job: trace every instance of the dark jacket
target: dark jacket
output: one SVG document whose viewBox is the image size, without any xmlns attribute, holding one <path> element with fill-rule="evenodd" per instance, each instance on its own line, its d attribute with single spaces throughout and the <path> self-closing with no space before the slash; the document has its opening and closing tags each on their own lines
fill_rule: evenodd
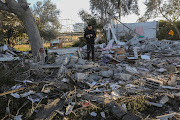
<svg viewBox="0 0 180 120">
<path fill-rule="evenodd" d="M 86 40 L 87 44 L 94 44 L 95 43 L 94 39 L 96 38 L 96 34 L 94 30 L 85 30 L 84 37 Z M 92 34 L 94 36 L 90 37 L 91 36 L 87 37 L 85 36 L 89 35 Z"/>
</svg>

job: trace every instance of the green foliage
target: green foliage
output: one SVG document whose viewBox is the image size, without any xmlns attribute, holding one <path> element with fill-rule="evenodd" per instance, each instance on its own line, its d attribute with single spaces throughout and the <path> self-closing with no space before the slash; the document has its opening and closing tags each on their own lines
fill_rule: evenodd
<svg viewBox="0 0 180 120">
<path fill-rule="evenodd" d="M 14 14 L 6 11 L 0 11 L 0 26 L 1 24 L 0 31 L 0 39 L 1 43 L 5 43 L 7 39 L 7 34 L 8 30 L 10 30 L 11 28 L 12 32 L 12 38 L 15 39 L 19 38 L 20 39 L 24 37 L 27 37 L 23 34 L 25 31 L 25 30 L 20 19 Z"/>
<path fill-rule="evenodd" d="M 61 26 L 58 19 L 59 13 L 60 13 L 58 9 L 57 11 L 56 5 L 55 5 L 50 1 L 52 0 L 44 0 L 43 2 L 39 1 L 34 6 L 33 11 L 35 19 L 41 35 L 45 40 L 48 40 L 55 39 L 57 36 L 61 27 Z M 20 41 L 24 40 L 24 38 L 28 38 L 24 27 L 22 22 L 15 14 L 5 11 L 0 11 L 0 43 L 2 44 L 6 43 L 7 39 L 7 34 L 8 30 L 12 29 L 12 40 L 16 40 L 17 39 Z"/>
<path fill-rule="evenodd" d="M 48 41 L 56 38 L 58 34 L 61 27 L 61 26 L 58 19 L 60 12 L 56 7 L 57 6 L 50 1 L 52 0 L 45 0 L 42 2 L 43 1 L 39 1 L 34 5 L 33 10 L 34 14 L 35 14 L 38 27 L 41 35 L 44 39 Z"/>
<path fill-rule="evenodd" d="M 172 26 L 173 25 L 168 22 L 163 20 L 160 20 L 159 23 L 159 29 L 158 36 L 157 36 L 159 40 L 165 39 L 172 40 L 179 40 L 177 30 L 176 32 L 175 28 Z M 174 36 L 171 36 L 168 34 L 170 30 L 173 30 L 174 32 Z M 179 30 L 180 30 L 180 21 L 179 21 L 175 23 Z"/>
<path fill-rule="evenodd" d="M 74 42 L 72 46 L 75 47 L 82 47 L 86 45 L 86 41 L 84 37 L 79 37 L 79 40 L 75 42 Z"/>
<path fill-rule="evenodd" d="M 97 30 L 102 30 L 103 26 L 102 24 L 96 17 L 84 10 L 82 10 L 78 13 L 82 20 L 83 21 L 85 22 L 83 23 L 90 24 L 92 25 L 94 30 L 96 31 Z M 87 29 L 86 27 L 85 29 Z"/>
<path fill-rule="evenodd" d="M 180 7 L 180 1 L 178 0 L 147 0 L 145 3 L 145 4 L 147 7 L 147 8 L 144 15 L 140 18 L 139 17 L 139 21 L 143 22 L 153 18 L 160 17 L 160 15 L 166 19 L 168 21 L 174 22 L 179 20 L 180 12 L 179 13 Z"/>
<path fill-rule="evenodd" d="M 103 26 L 107 24 L 109 22 L 109 18 L 118 14 L 120 14 L 122 16 L 128 15 L 132 13 L 139 14 L 138 4 L 138 0 L 122 0 L 120 5 L 120 2 L 119 0 L 90 0 L 90 7 L 92 15 L 84 10 L 81 10 L 79 13 L 80 16 L 83 21 L 87 24 L 89 24 L 89 23 L 93 25 L 93 28 L 95 28 L 95 30 L 100 30 L 98 31 L 103 32 Z M 121 14 L 119 11 L 120 6 L 121 6 Z"/>
<path fill-rule="evenodd" d="M 172 24 L 179 37 L 180 40 L 180 29 L 178 29 L 177 25 L 176 27 L 176 22 L 178 22 L 180 14 L 179 9 L 180 11 L 180 1 L 178 0 L 147 0 L 145 3 L 145 4 L 147 7 L 147 9 L 144 15 L 140 18 L 139 19 L 138 21 L 143 22 L 147 21 L 147 20 L 159 17 L 161 17 L 161 16 L 167 20 L 165 21 L 167 21 L 171 24 Z"/>
<path fill-rule="evenodd" d="M 112 17 L 110 16 L 114 16 L 118 14 L 119 14 L 122 16 L 123 14 L 123 16 L 128 15 L 132 13 L 134 13 L 138 15 L 139 14 L 138 9 L 138 0 L 120 0 L 122 1 L 118 0 L 90 0 L 90 8 L 93 14 L 97 17 L 99 18 L 97 19 L 101 19 L 101 23 L 102 22 L 104 26 L 108 21 L 109 16 Z M 118 8 L 121 8 L 121 13 L 120 13 L 120 9 Z"/>
</svg>

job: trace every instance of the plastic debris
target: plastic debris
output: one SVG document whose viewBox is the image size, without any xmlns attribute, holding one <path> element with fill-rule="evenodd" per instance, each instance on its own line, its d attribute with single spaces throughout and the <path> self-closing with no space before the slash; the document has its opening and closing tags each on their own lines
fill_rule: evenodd
<svg viewBox="0 0 180 120">
<path fill-rule="evenodd" d="M 90 115 L 94 117 L 98 116 L 97 115 L 97 113 L 93 112 L 91 112 Z"/>
</svg>

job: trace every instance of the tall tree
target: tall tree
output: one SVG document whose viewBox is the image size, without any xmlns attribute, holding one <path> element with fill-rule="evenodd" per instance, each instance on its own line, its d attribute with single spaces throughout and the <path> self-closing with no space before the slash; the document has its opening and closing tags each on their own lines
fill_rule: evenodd
<svg viewBox="0 0 180 120">
<path fill-rule="evenodd" d="M 0 3 L 0 10 L 3 10 L 13 13 L 18 16 L 18 18 L 22 21 L 25 28 L 27 32 L 29 39 L 30 44 L 31 46 L 31 50 L 34 57 L 40 57 L 40 55 L 43 55 L 39 52 L 42 51 L 42 52 L 45 51 L 41 48 L 43 48 L 43 43 L 40 36 L 39 31 L 36 24 L 35 20 L 32 13 L 26 0 L 7 0 L 3 1 L 1 0 Z"/>
<path fill-rule="evenodd" d="M 13 13 L 8 12 L 6 11 L 2 11 L 1 9 L 0 14 L 0 26 L 1 24 L 0 32 L 0 36 L 1 42 L 6 42 L 4 41 L 8 38 L 7 37 L 8 30 L 12 30 L 12 35 L 11 35 L 14 40 L 18 38 L 18 39 L 24 37 L 25 30 L 23 26 L 22 21 Z"/>
<path fill-rule="evenodd" d="M 93 14 L 101 19 L 101 22 L 105 25 L 108 21 L 109 16 L 114 16 L 118 14 L 120 15 L 118 16 L 123 16 L 128 15 L 132 13 L 139 14 L 138 4 L 138 0 L 90 0 L 90 7 Z"/>
<path fill-rule="evenodd" d="M 179 20 L 180 12 L 180 1 L 178 0 L 146 0 L 146 2 L 144 3 L 147 7 L 147 9 L 144 15 L 140 18 L 139 17 L 139 21 L 143 21 L 143 22 L 153 18 L 162 17 L 164 18 L 173 25 L 179 37 L 180 40 L 180 31 L 176 25 L 175 23 Z"/>
<path fill-rule="evenodd" d="M 48 41 L 52 39 L 56 38 L 59 33 L 59 29 L 61 28 L 58 18 L 59 14 L 59 11 L 53 3 L 49 0 L 44 0 L 43 2 L 39 1 L 36 3 L 32 9 L 33 14 L 35 18 L 40 34 L 43 39 Z M 12 29 L 13 33 L 12 36 L 13 40 L 19 39 L 17 40 L 23 41 L 25 37 L 27 40 L 27 35 L 22 22 L 14 13 L 6 12 L 8 11 L 2 11 L 1 9 L 0 14 L 0 26 L 1 24 L 0 33 L 0 38 L 1 42 L 2 42 L 6 41 L 7 37 L 7 33 L 9 29 Z"/>
<path fill-rule="evenodd" d="M 54 39 L 56 38 L 60 30 L 61 26 L 59 20 L 59 16 L 60 12 L 57 8 L 56 5 L 51 2 L 51 0 L 45 0 L 42 2 L 43 1 L 38 1 L 33 7 L 33 13 L 35 14 L 38 27 L 41 35 L 45 40 L 49 40 Z"/>
<path fill-rule="evenodd" d="M 82 20 L 82 22 L 83 20 L 85 24 L 91 24 L 95 30 L 98 29 L 98 22 L 96 18 L 86 11 L 84 10 L 80 10 L 82 11 L 78 11 L 80 12 L 78 13 Z"/>
</svg>

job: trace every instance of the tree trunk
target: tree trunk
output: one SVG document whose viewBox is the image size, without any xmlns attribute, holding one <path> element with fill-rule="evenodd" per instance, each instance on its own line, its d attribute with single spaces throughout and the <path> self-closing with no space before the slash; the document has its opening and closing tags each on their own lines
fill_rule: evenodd
<svg viewBox="0 0 180 120">
<path fill-rule="evenodd" d="M 38 28 L 36 24 L 36 22 L 29 8 L 28 10 L 26 10 L 22 16 L 19 16 L 19 17 L 23 22 L 24 25 L 29 38 L 29 42 L 31 47 L 32 55 L 35 57 L 37 57 L 41 59 L 41 60 L 44 59 L 44 55 L 43 42 L 42 42 Z M 43 51 L 40 50 L 42 47 Z"/>
<path fill-rule="evenodd" d="M 173 25 L 175 29 L 178 34 L 180 40 L 180 32 L 178 28 L 174 22 Z"/>
<path fill-rule="evenodd" d="M 19 17 L 19 18 L 23 23 L 29 38 L 29 42 L 30 44 L 33 57 L 38 58 L 37 60 L 44 60 L 45 54 L 43 47 L 43 43 L 41 39 L 39 31 L 37 27 L 36 22 L 34 18 L 30 9 L 26 0 L 7 0 L 4 2 L 3 2 L 0 0 L 0 10 L 4 10 L 13 13 Z"/>
</svg>

